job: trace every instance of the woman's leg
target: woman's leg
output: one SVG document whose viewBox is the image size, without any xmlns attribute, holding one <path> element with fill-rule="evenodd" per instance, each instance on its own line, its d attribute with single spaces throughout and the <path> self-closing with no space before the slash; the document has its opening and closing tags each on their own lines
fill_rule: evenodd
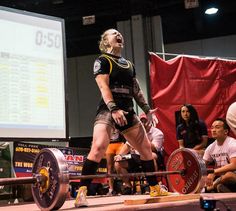
<svg viewBox="0 0 236 211">
<path fill-rule="evenodd" d="M 146 172 L 154 172 L 155 170 L 154 162 L 153 159 L 152 154 L 150 141 L 149 141 L 144 128 L 142 124 L 140 123 L 139 123 L 134 126 L 130 128 L 126 131 L 123 134 L 126 140 L 140 153 L 140 157 L 142 164 L 143 170 Z M 154 186 L 157 184 L 157 180 L 156 176 L 146 176 L 147 180 L 150 186 Z"/>
<path fill-rule="evenodd" d="M 89 153 L 87 158 L 90 160 L 92 160 L 99 163 L 105 154 L 105 153 L 110 141 L 110 136 L 112 129 L 112 127 L 106 124 L 99 124 L 99 123 L 94 126 L 93 137 L 93 139 L 91 149 Z"/>
<path fill-rule="evenodd" d="M 105 152 L 110 140 L 110 135 L 112 128 L 112 127 L 106 124 L 97 124 L 94 126 L 93 139 L 91 149 L 83 166 L 82 173 L 82 175 L 88 175 L 95 174 L 97 170 L 99 164 L 105 153 Z M 91 183 L 92 179 L 82 179 L 80 183 L 80 186 L 87 186 Z"/>
<path fill-rule="evenodd" d="M 130 128 L 126 131 L 125 130 L 123 134 L 125 138 L 140 154 L 142 165 L 144 172 L 153 172 L 155 171 L 155 167 L 152 154 L 151 145 L 144 128 L 141 123 L 139 123 L 134 126 Z M 157 178 L 154 174 L 154 176 L 146 176 L 146 178 L 149 184 L 150 188 L 150 196 L 154 197 L 168 195 L 168 192 L 157 185 L 158 183 Z"/>
<path fill-rule="evenodd" d="M 153 159 L 152 154 L 151 146 L 150 142 L 148 138 L 145 130 L 141 123 L 139 123 L 134 126 L 130 128 L 126 131 L 123 134 L 125 138 L 140 154 L 140 159 L 143 160 L 151 160 Z"/>
<path fill-rule="evenodd" d="M 82 173 L 82 175 L 91 175 L 96 174 L 97 169 L 99 164 L 105 153 L 105 152 L 110 140 L 110 135 L 112 128 L 112 127 L 106 124 L 99 123 L 94 125 L 93 137 L 92 146 L 87 158 L 83 166 Z M 77 194 L 75 202 L 75 207 L 89 206 L 88 205 L 86 198 L 88 186 L 92 183 L 92 179 L 81 179 L 80 183 L 80 187 Z"/>
</svg>

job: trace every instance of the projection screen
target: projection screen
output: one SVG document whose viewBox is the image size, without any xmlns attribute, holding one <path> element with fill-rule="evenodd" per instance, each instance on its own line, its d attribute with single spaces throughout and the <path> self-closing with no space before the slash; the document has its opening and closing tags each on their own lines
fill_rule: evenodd
<svg viewBox="0 0 236 211">
<path fill-rule="evenodd" d="M 0 140 L 24 138 L 25 139 L 58 139 L 62 140 L 67 138 L 67 129 L 66 125 L 67 119 L 65 91 L 65 57 L 65 39 L 64 20 L 62 19 L 8 8 L 0 7 Z"/>
</svg>

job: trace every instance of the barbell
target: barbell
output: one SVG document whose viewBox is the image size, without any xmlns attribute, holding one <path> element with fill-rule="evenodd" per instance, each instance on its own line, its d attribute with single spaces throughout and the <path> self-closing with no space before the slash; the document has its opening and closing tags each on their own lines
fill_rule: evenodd
<svg viewBox="0 0 236 211">
<path fill-rule="evenodd" d="M 32 171 L 32 177 L 8 178 L 4 178 L 0 179 L 0 185 L 32 184 L 31 190 L 35 202 L 40 209 L 44 211 L 55 210 L 59 209 L 65 202 L 69 188 L 69 184 L 70 180 L 79 179 L 109 178 L 135 177 L 144 176 L 154 176 L 152 175 L 161 176 L 166 175 L 169 185 L 172 190 L 181 194 L 197 193 L 201 191 L 205 185 L 206 178 L 207 174 L 213 171 L 207 169 L 204 161 L 198 155 L 194 150 L 184 148 L 175 150 L 169 157 L 166 166 L 166 171 L 154 172 L 126 173 L 128 174 L 109 174 L 87 175 L 79 175 L 77 176 L 69 175 L 68 164 L 63 153 L 59 149 L 53 148 L 46 148 L 41 150 L 35 159 Z"/>
</svg>

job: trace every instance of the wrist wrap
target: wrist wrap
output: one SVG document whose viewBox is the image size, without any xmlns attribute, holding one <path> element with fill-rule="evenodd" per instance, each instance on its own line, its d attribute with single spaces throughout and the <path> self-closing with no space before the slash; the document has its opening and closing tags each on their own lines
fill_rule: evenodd
<svg viewBox="0 0 236 211">
<path fill-rule="evenodd" d="M 148 104 L 144 104 L 141 108 L 144 112 L 146 114 L 151 110 L 150 106 Z"/>
<path fill-rule="evenodd" d="M 109 101 L 107 104 L 107 106 L 110 112 L 111 111 L 112 112 L 116 110 L 119 110 L 119 108 L 114 101 Z"/>
</svg>

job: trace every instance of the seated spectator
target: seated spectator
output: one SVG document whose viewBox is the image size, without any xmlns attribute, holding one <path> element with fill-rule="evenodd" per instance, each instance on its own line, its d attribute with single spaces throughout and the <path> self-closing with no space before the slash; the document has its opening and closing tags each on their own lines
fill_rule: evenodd
<svg viewBox="0 0 236 211">
<path fill-rule="evenodd" d="M 190 104 L 184 104 L 180 109 L 179 125 L 177 125 L 176 134 L 177 139 L 179 144 L 179 148 L 191 148 L 193 149 L 202 157 L 204 153 L 205 147 L 207 146 L 208 138 L 207 128 L 205 123 L 204 121 L 199 119 L 198 114 L 195 108 Z"/>
<path fill-rule="evenodd" d="M 235 135 L 236 137 L 236 102 L 232 103 L 229 107 L 227 111 L 226 118 L 228 124 L 231 130 Z"/>
<path fill-rule="evenodd" d="M 115 155 L 117 155 L 121 149 L 125 141 L 124 137 L 120 134 L 118 130 L 114 130 L 112 133 L 110 143 L 106 151 L 107 170 L 107 173 L 110 174 L 115 173 L 114 163 L 114 159 Z M 116 189 L 115 191 L 114 188 L 114 180 L 113 178 L 109 178 L 108 180 L 109 186 L 109 190 L 108 195 L 116 195 L 117 193 Z"/>
<path fill-rule="evenodd" d="M 140 115 L 140 120 L 143 124 L 147 133 L 148 139 L 149 139 L 151 143 L 152 153 L 154 160 L 155 167 L 155 171 L 157 171 L 164 163 L 163 153 L 164 149 L 163 145 L 164 143 L 164 136 L 163 132 L 159 129 L 150 125 L 147 124 L 147 117 L 144 113 Z"/>
<path fill-rule="evenodd" d="M 216 140 L 206 148 L 203 158 L 207 165 L 213 161 L 214 161 L 215 165 L 214 173 L 208 174 L 206 184 L 207 185 L 206 190 L 208 192 L 212 191 L 219 192 L 236 192 L 236 140 L 228 135 L 230 129 L 225 119 L 218 118 L 212 123 L 211 130 L 212 136 Z"/>
<path fill-rule="evenodd" d="M 119 155 L 115 156 L 115 168 L 118 174 L 124 174 L 134 172 L 138 172 L 142 171 L 140 156 L 138 151 L 134 150 L 134 149 L 127 141 L 120 150 Z M 154 127 L 147 124 L 147 118 L 145 114 L 140 115 L 140 119 L 144 126 L 146 131 L 147 131 L 147 135 L 151 143 L 152 153 L 155 165 L 155 171 L 159 170 L 158 169 L 158 160 L 162 160 L 161 162 L 163 162 L 162 153 L 163 148 L 164 136 L 162 131 L 157 128 Z M 124 187 L 123 190 L 123 194 L 132 194 L 132 186 L 130 181 L 129 178 L 123 178 Z"/>
</svg>

